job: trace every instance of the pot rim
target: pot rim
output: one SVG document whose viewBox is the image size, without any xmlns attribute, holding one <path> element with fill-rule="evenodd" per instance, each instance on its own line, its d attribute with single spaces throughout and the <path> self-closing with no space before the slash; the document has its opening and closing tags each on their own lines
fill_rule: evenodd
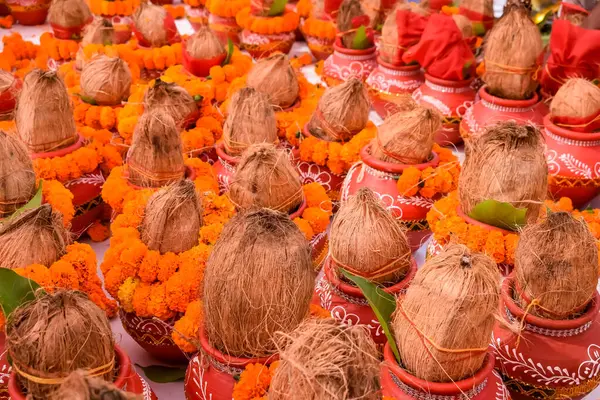
<svg viewBox="0 0 600 400">
<path fill-rule="evenodd" d="M 482 100 L 484 100 L 492 104 L 499 106 L 511 108 L 532 108 L 540 102 L 540 97 L 536 91 L 531 99 L 519 100 L 504 99 L 490 94 L 488 91 L 488 87 L 489 86 L 485 85 L 479 89 L 479 94 Z"/>
<path fill-rule="evenodd" d="M 228 163 L 235 167 L 239 162 L 241 158 L 231 156 L 226 153 L 223 140 L 219 140 L 215 145 L 215 149 L 218 157 L 224 160 Z"/>
<path fill-rule="evenodd" d="M 420 70 L 421 68 L 422 67 L 418 64 L 410 65 L 400 65 L 400 66 L 390 63 L 386 62 L 381 59 L 381 56 L 377 56 L 377 63 L 382 66 L 386 68 L 394 70 L 407 72 Z"/>
<path fill-rule="evenodd" d="M 368 49 L 358 50 L 354 49 L 350 49 L 343 47 L 341 43 L 341 39 L 338 37 L 333 44 L 334 51 L 342 54 L 349 55 L 353 56 L 368 55 L 372 54 L 376 52 L 376 46 L 374 45 Z"/>
<path fill-rule="evenodd" d="M 304 211 L 307 207 L 307 202 L 305 197 L 303 195 L 302 201 L 297 209 L 297 210 L 290 214 L 289 213 L 289 217 L 292 221 L 296 218 L 297 218 L 301 217 Z"/>
<path fill-rule="evenodd" d="M 199 335 L 202 351 L 220 363 L 229 366 L 240 367 L 244 367 L 250 364 L 269 364 L 278 360 L 279 356 L 278 354 L 273 354 L 267 357 L 245 358 L 230 356 L 222 353 L 210 345 L 203 326 L 201 326 L 199 330 Z"/>
<path fill-rule="evenodd" d="M 439 164 L 439 157 L 437 153 L 433 151 L 431 152 L 430 161 L 424 163 L 414 164 L 407 164 L 393 163 L 380 160 L 371 155 L 372 142 L 364 146 L 359 153 L 361 159 L 366 165 L 379 171 L 396 174 L 401 174 L 406 168 L 413 167 L 421 171 L 429 167 L 437 167 Z"/>
<path fill-rule="evenodd" d="M 472 218 L 463 212 L 459 204 L 456 209 L 457 215 L 463 219 L 469 224 L 477 226 L 489 231 L 498 231 L 504 234 L 518 234 L 515 232 L 509 231 L 504 229 L 487 224 L 483 223 Z"/>
<path fill-rule="evenodd" d="M 437 78 L 425 73 L 425 80 L 437 85 L 454 88 L 460 88 L 465 87 L 470 85 L 474 78 L 470 78 L 465 80 L 459 81 L 453 81 Z"/>
<path fill-rule="evenodd" d="M 549 112 L 544 118 L 544 127 L 553 134 L 565 138 L 578 141 L 591 142 L 600 140 L 600 132 L 592 133 L 576 132 L 559 126 L 555 124 L 552 120 L 551 114 Z"/>
<path fill-rule="evenodd" d="M 31 159 L 34 160 L 40 158 L 46 158 L 61 157 L 71 153 L 77 150 L 82 147 L 85 139 L 78 131 L 78 140 L 74 143 L 64 148 L 53 151 L 47 152 L 34 153 L 30 153 Z"/>
</svg>

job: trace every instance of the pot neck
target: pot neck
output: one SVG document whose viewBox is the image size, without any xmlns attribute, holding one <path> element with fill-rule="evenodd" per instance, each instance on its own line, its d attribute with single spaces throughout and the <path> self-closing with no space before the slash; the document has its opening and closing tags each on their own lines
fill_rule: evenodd
<svg viewBox="0 0 600 400">
<path fill-rule="evenodd" d="M 536 92 L 531 99 L 519 100 L 504 99 L 493 95 L 488 92 L 487 86 L 483 86 L 479 91 L 482 105 L 494 111 L 514 113 L 519 113 L 530 112 L 540 101 L 539 95 Z"/>
</svg>

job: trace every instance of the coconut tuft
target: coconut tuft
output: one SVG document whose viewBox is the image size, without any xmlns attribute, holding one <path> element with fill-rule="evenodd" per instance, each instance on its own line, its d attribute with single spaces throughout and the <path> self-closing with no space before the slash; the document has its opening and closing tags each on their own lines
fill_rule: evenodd
<svg viewBox="0 0 600 400">
<path fill-rule="evenodd" d="M 598 250 L 596 242 L 585 221 L 574 218 L 569 212 L 549 213 L 546 219 L 528 227 L 521 233 L 515 255 L 516 299 L 524 309 L 534 300 L 539 301 L 539 307 L 531 307 L 530 313 L 541 317 L 558 320 L 579 316 L 594 296 L 598 282 Z"/>
<path fill-rule="evenodd" d="M 83 370 L 78 370 L 71 373 L 67 379 L 60 387 L 56 395 L 52 400 L 139 400 L 143 400 L 143 396 L 129 393 L 122 391 L 112 384 L 102 379 L 87 376 Z"/>
<path fill-rule="evenodd" d="M 204 280 L 204 321 L 205 333 L 211 346 L 228 355 L 238 357 L 264 357 L 273 354 L 277 349 L 274 339 L 275 332 L 291 333 L 308 314 L 314 285 L 314 278 L 310 248 L 304 236 L 288 215 L 268 209 L 261 209 L 243 214 L 237 214 L 226 224 L 207 261 Z"/>
<path fill-rule="evenodd" d="M 81 49 L 90 44 L 96 44 L 111 45 L 115 40 L 115 33 L 113 25 L 111 21 L 103 18 L 97 18 L 84 28 L 84 34 L 81 43 Z"/>
<path fill-rule="evenodd" d="M 82 95 L 94 100 L 99 105 L 105 105 L 109 106 L 118 105 L 129 97 L 132 78 L 129 68 L 126 62 L 119 58 L 112 58 L 102 55 L 100 55 L 84 66 L 80 80 Z"/>
<path fill-rule="evenodd" d="M 287 108 L 293 105 L 297 100 L 299 96 L 299 85 L 296 73 L 290 63 L 288 56 L 280 53 L 277 53 L 258 61 L 253 67 L 248 74 L 246 84 L 251 87 L 268 96 L 272 105 L 276 107 Z"/>
<path fill-rule="evenodd" d="M 182 144 L 177 127 L 173 119 L 166 111 L 154 110 L 150 112 L 146 111 L 140 118 L 136 125 L 131 146 L 128 152 L 127 161 L 129 182 L 134 185 L 144 187 L 161 187 L 183 179 L 185 172 Z"/>
<path fill-rule="evenodd" d="M 53 399 L 60 388 L 60 384 L 39 384 L 18 374 L 16 368 L 31 375 L 41 378 L 55 378 L 59 380 L 68 378 L 72 372 L 79 369 L 90 370 L 101 368 L 100 372 L 106 372 L 98 377 L 111 382 L 115 374 L 115 346 L 109 322 L 103 311 L 99 308 L 82 292 L 60 290 L 53 293 L 47 293 L 39 290 L 34 300 L 19 307 L 10 314 L 6 326 L 6 336 L 7 350 L 18 377 L 18 381 L 26 391 L 28 399 L 37 400 Z"/>
<path fill-rule="evenodd" d="M 267 208 L 285 213 L 291 213 L 297 210 L 304 198 L 300 176 L 290 160 L 288 153 L 283 150 L 279 150 L 272 144 L 265 143 L 254 145 L 244 152 L 240 162 L 237 166 L 229 187 L 229 197 L 239 210 L 247 210 L 253 207 Z"/>
<path fill-rule="evenodd" d="M 178 126 L 183 127 L 189 122 L 189 117 L 198 112 L 198 107 L 196 103 L 189 93 L 183 88 L 174 83 L 169 83 L 156 79 L 154 85 L 147 89 L 144 98 L 144 104 L 145 110 L 154 111 L 161 109 L 167 111 L 175 121 Z"/>
<path fill-rule="evenodd" d="M 337 86 L 327 89 L 320 99 L 316 110 L 308 124 L 308 129 L 313 136 L 328 141 L 332 141 L 344 142 L 349 140 L 356 134 L 366 127 L 369 118 L 370 104 L 367 91 L 363 83 L 356 78 L 352 78 L 347 81 Z"/>
<path fill-rule="evenodd" d="M 178 253 L 186 251 L 197 245 L 199 240 L 199 232 L 202 225 L 202 206 L 200 198 L 196 192 L 194 183 L 189 180 L 183 180 L 162 189 L 151 196 L 146 206 L 143 220 L 140 229 L 142 241 L 147 245 L 150 250 L 156 250 L 164 254 L 168 252 Z"/>
<path fill-rule="evenodd" d="M 507 202 L 518 208 L 527 208 L 526 216 L 528 223 L 536 222 L 547 193 L 547 182 L 548 170 L 544 150 L 545 145 L 541 134 L 537 128 L 531 125 L 520 125 L 514 122 L 502 122 L 487 128 L 483 135 L 470 141 L 465 148 L 465 161 L 460 174 L 458 188 L 461 210 L 468 215 L 476 205 L 483 201 L 492 199 L 502 202 Z"/>
<path fill-rule="evenodd" d="M 161 47 L 169 44 L 168 41 L 168 32 L 163 23 L 168 14 L 166 10 L 161 6 L 150 3 L 152 2 L 142 1 L 133 14 L 133 19 L 136 30 L 141 34 L 151 47 Z"/>
<path fill-rule="evenodd" d="M 31 159 L 25 146 L 17 139 L 0 130 L 0 218 L 4 218 L 26 204 L 36 194 L 36 179 Z"/>
<path fill-rule="evenodd" d="M 531 98 L 536 90 L 538 83 L 536 79 L 539 57 L 543 50 L 543 45 L 539 29 L 530 18 L 528 10 L 522 5 L 518 4 L 509 5 L 502 17 L 494 26 L 487 36 L 485 45 L 484 58 L 486 69 L 483 79 L 487 85 L 487 89 L 492 95 L 507 99 L 514 99 L 518 100 Z"/>
<path fill-rule="evenodd" d="M 493 17 L 494 15 L 493 4 L 493 0 L 461 0 L 460 7 L 483 15 L 489 17 Z"/>
<path fill-rule="evenodd" d="M 64 226 L 62 214 L 53 210 L 49 204 L 44 204 L 37 208 L 25 211 L 5 221 L 0 227 L 0 268 L 22 268 L 34 264 L 49 266 L 58 260 L 65 254 L 67 245 L 71 242 L 70 234 Z"/>
<path fill-rule="evenodd" d="M 228 114 L 223 127 L 223 139 L 225 150 L 228 154 L 234 157 L 240 156 L 247 148 L 253 144 L 260 143 L 276 143 L 278 139 L 277 132 L 277 123 L 274 112 L 267 96 L 251 87 L 244 87 L 233 95 L 229 107 Z"/>
<path fill-rule="evenodd" d="M 15 116 L 17 131 L 20 138 L 27 146 L 30 152 L 36 153 L 53 151 L 75 144 L 79 138 L 76 129 L 71 102 L 65 84 L 56 71 L 46 71 L 35 69 L 26 75 L 16 109 Z"/>
<path fill-rule="evenodd" d="M 418 164 L 426 162 L 430 159 L 436 132 L 441 128 L 442 115 L 432 108 L 417 105 L 411 110 L 397 113 L 387 118 L 381 126 L 379 126 L 377 136 L 372 145 L 371 154 L 376 158 L 386 162 L 406 164 Z"/>
<path fill-rule="evenodd" d="M 279 341 L 281 345 L 279 353 L 280 363 L 275 371 L 269 390 L 269 400 L 349 399 L 375 400 L 379 398 L 379 360 L 376 346 L 364 326 L 348 326 L 331 319 L 311 319 L 306 320 L 294 331 L 288 335 L 282 335 Z"/>
<path fill-rule="evenodd" d="M 416 377 L 429 382 L 451 382 L 473 376 L 483 365 L 495 321 L 495 316 L 500 298 L 499 287 L 501 278 L 495 262 L 489 256 L 479 253 L 472 253 L 465 245 L 450 245 L 440 253 L 428 260 L 416 274 L 404 298 L 398 300 L 396 312 L 393 316 L 392 327 L 397 343 L 403 367 Z"/>
<path fill-rule="evenodd" d="M 473 25 L 471 21 L 466 16 L 459 14 L 453 14 L 452 17 L 458 28 L 461 32 L 462 36 L 466 39 L 474 36 Z"/>
<path fill-rule="evenodd" d="M 342 44 L 347 48 L 352 48 L 352 44 L 356 33 L 352 31 L 353 29 L 352 20 L 357 17 L 364 15 L 366 15 L 362 8 L 360 0 L 343 0 L 338 10 L 336 20 L 337 26 L 337 30 L 342 36 Z"/>
<path fill-rule="evenodd" d="M 404 10 L 413 12 L 424 17 L 428 15 L 428 11 L 423 8 L 404 3 L 399 3 L 393 11 L 388 15 L 383 24 L 382 29 L 382 33 L 379 50 L 379 55 L 383 61 L 392 64 L 400 62 L 402 65 L 402 56 L 406 49 L 399 44 L 400 29 L 397 23 L 397 12 Z"/>
<path fill-rule="evenodd" d="M 201 26 L 186 42 L 186 50 L 193 59 L 210 59 L 227 54 L 225 48 L 216 36 L 208 26 Z"/>
<path fill-rule="evenodd" d="M 49 23 L 63 27 L 78 27 L 86 24 L 93 18 L 89 7 L 85 0 L 52 0 L 48 13 L 48 19 Z"/>
<path fill-rule="evenodd" d="M 585 119 L 600 115 L 600 88 L 588 80 L 580 78 L 572 78 L 562 85 L 552 100 L 550 107 L 550 112 L 552 117 L 555 122 L 560 122 L 561 120 L 576 119 Z"/>
</svg>

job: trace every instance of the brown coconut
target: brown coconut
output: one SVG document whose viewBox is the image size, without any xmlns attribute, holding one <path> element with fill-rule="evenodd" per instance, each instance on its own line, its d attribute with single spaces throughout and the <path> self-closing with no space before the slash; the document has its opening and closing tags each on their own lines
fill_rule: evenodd
<svg viewBox="0 0 600 400">
<path fill-rule="evenodd" d="M 115 33 L 113 25 L 111 21 L 107 19 L 101 18 L 96 18 L 88 25 L 84 29 L 84 34 L 81 43 L 81 49 L 87 45 L 92 44 L 96 44 L 111 45 L 115 40 Z"/>
<path fill-rule="evenodd" d="M 126 62 L 119 58 L 112 58 L 102 55 L 96 57 L 84 67 L 80 77 L 81 94 L 86 97 L 93 100 L 99 105 L 105 105 L 109 106 L 118 105 L 129 97 L 132 78 L 129 68 Z"/>
<path fill-rule="evenodd" d="M 186 251 L 197 245 L 199 238 L 199 232 L 202 225 L 202 206 L 200 198 L 196 192 L 194 183 L 190 180 L 182 180 L 162 189 L 151 196 L 146 206 L 143 220 L 140 228 L 142 241 L 147 245 L 150 250 L 158 250 L 163 254 L 169 252 L 178 253 Z"/>
<path fill-rule="evenodd" d="M 489 17 L 494 17 L 493 6 L 493 0 L 460 0 L 460 7 L 483 15 Z"/>
<path fill-rule="evenodd" d="M 183 179 L 185 171 L 183 156 L 182 144 L 177 127 L 173 119 L 167 112 L 159 110 L 147 111 L 141 116 L 135 128 L 131 146 L 128 152 L 127 160 L 128 170 L 128 179 L 131 184 L 143 187 L 160 187 Z"/>
<path fill-rule="evenodd" d="M 370 104 L 366 88 L 361 81 L 355 78 L 352 78 L 347 81 L 337 86 L 327 89 L 319 101 L 316 111 L 309 122 L 308 129 L 313 136 L 328 141 L 348 141 L 356 134 L 366 127 L 369 118 Z"/>
<path fill-rule="evenodd" d="M 572 78 L 562 85 L 552 100 L 550 107 L 551 116 L 558 121 L 562 119 L 584 119 L 600 115 L 600 88 L 588 80 L 580 78 Z"/>
<path fill-rule="evenodd" d="M 56 395 L 50 400 L 140 400 L 144 400 L 143 396 L 122 391 L 113 384 L 106 381 L 100 378 L 88 377 L 83 370 L 79 370 L 70 374 L 66 381 L 60 387 Z"/>
<path fill-rule="evenodd" d="M 407 164 L 418 164 L 426 162 L 430 159 L 436 132 L 440 129 L 442 120 L 441 114 L 432 108 L 420 106 L 416 106 L 411 110 L 397 113 L 387 118 L 378 129 L 377 137 L 372 143 L 371 154 L 376 158 L 385 162 Z"/>
<path fill-rule="evenodd" d="M 518 208 L 527 208 L 526 216 L 528 223 L 534 223 L 537 219 L 547 193 L 547 180 L 548 172 L 546 160 L 544 153 L 544 141 L 541 134 L 537 128 L 531 125 L 520 125 L 514 122 L 502 122 L 487 128 L 483 135 L 467 143 L 465 150 L 465 161 L 460 174 L 458 188 L 461 210 L 468 215 L 476 205 L 485 200 L 491 199 L 503 202 L 507 202 Z"/>
<path fill-rule="evenodd" d="M 21 90 L 16 88 L 16 79 L 14 75 L 9 72 L 0 69 L 0 94 L 7 95 L 12 95 L 14 99 L 18 98 L 18 92 Z M 14 110 L 10 110 L 5 112 L 0 112 L 0 120 L 10 120 L 14 118 Z"/>
<path fill-rule="evenodd" d="M 20 375 L 17 369 L 40 378 L 54 378 L 58 380 L 66 380 L 73 371 L 80 369 L 91 370 L 100 368 L 98 377 L 111 382 L 115 374 L 115 346 L 110 325 L 103 311 L 99 308 L 83 293 L 75 291 L 65 291 L 61 290 L 53 293 L 38 291 L 34 300 L 19 307 L 10 314 L 6 326 L 6 336 L 7 350 L 20 383 L 28 395 L 27 399 L 44 400 L 54 398 L 60 388 L 60 384 L 40 384 Z"/>
<path fill-rule="evenodd" d="M 444 251 L 428 260 L 416 274 L 404 298 L 398 300 L 396 312 L 393 316 L 392 326 L 398 347 L 403 367 L 416 377 L 429 382 L 449 382 L 468 378 L 475 374 L 483 365 L 495 320 L 495 316 L 500 298 L 499 289 L 501 277 L 495 262 L 485 254 L 473 253 L 464 245 L 450 245 Z"/>
<path fill-rule="evenodd" d="M 396 12 L 399 10 L 408 10 L 422 16 L 428 16 L 428 11 L 422 7 L 414 6 L 410 4 L 401 3 L 397 5 L 395 9 L 388 15 L 383 24 L 379 55 L 384 62 L 391 63 L 397 62 L 406 49 L 400 48 L 398 43 L 399 31 L 397 23 Z"/>
<path fill-rule="evenodd" d="M 299 97 L 299 85 L 296 73 L 291 65 L 287 55 L 277 53 L 266 58 L 259 60 L 253 67 L 248 74 L 246 84 L 265 94 L 269 97 L 271 104 L 276 107 L 285 109 L 293 105 Z"/>
<path fill-rule="evenodd" d="M 473 25 L 471 21 L 466 16 L 459 14 L 455 14 L 451 16 L 462 34 L 463 38 L 470 38 L 474 36 Z"/>
<path fill-rule="evenodd" d="M 0 217 L 3 218 L 11 214 L 17 209 L 25 205 L 36 193 L 36 179 L 31 159 L 25 146 L 17 139 L 0 130 Z"/>
<path fill-rule="evenodd" d="M 201 26 L 186 42 L 186 50 L 193 59 L 211 59 L 216 57 L 225 55 L 226 51 L 223 45 L 208 26 Z"/>
<path fill-rule="evenodd" d="M 564 319 L 579 315 L 595 294 L 598 281 L 598 250 L 596 242 L 585 221 L 574 218 L 569 212 L 549 213 L 546 219 L 528 227 L 521 233 L 515 256 L 515 271 L 517 291 L 513 294 L 524 309 L 534 300 L 538 300 L 541 307 L 532 307 L 529 312 L 534 315 L 557 320 Z M 523 293 L 524 297 L 519 296 Z"/>
<path fill-rule="evenodd" d="M 66 246 L 71 242 L 70 233 L 64 228 L 63 217 L 59 212 L 53 211 L 49 204 L 44 204 L 37 208 L 25 211 L 5 221 L 0 227 L 0 268 L 6 268 L 10 269 L 24 267 L 34 264 L 49 266 L 63 256 L 66 250 Z"/>
<path fill-rule="evenodd" d="M 253 144 L 260 143 L 276 143 L 278 138 L 277 133 L 277 123 L 274 112 L 267 96 L 251 87 L 244 87 L 233 95 L 229 107 L 228 114 L 223 127 L 223 139 L 225 150 L 228 154 L 234 157 L 240 156 L 247 148 Z"/>
<path fill-rule="evenodd" d="M 286 151 L 277 149 L 273 144 L 255 144 L 245 151 L 240 162 L 237 166 L 229 187 L 229 197 L 238 209 L 245 210 L 255 207 L 267 208 L 285 213 L 291 213 L 297 210 L 303 200 L 303 193 L 301 179 L 296 169 L 292 164 Z"/>
<path fill-rule="evenodd" d="M 177 125 L 182 127 L 190 116 L 198 111 L 198 107 L 196 103 L 189 93 L 183 88 L 174 83 L 169 83 L 156 79 L 154 85 L 147 89 L 144 98 L 144 103 L 145 109 L 153 112 L 158 109 L 166 111 L 170 114 L 175 121 Z"/>
<path fill-rule="evenodd" d="M 309 243 L 288 215 L 268 209 L 261 209 L 243 214 L 237 214 L 226 224 L 207 261 L 204 280 L 204 323 L 205 333 L 211 346 L 226 354 L 237 357 L 262 357 L 272 355 L 277 349 L 274 339 L 275 332 L 291 333 L 308 314 L 314 285 L 314 277 Z"/>
<path fill-rule="evenodd" d="M 49 23 L 64 27 L 78 27 L 84 25 L 92 20 L 92 14 L 88 5 L 85 0 L 52 0 L 48 13 L 48 19 Z"/>
<path fill-rule="evenodd" d="M 411 250 L 403 228 L 393 215 L 385 207 L 370 188 L 362 188 L 342 204 L 331 225 L 329 240 L 330 256 L 335 265 L 348 270 L 354 274 L 367 278 L 378 283 L 398 283 L 407 273 L 411 265 Z"/>
<path fill-rule="evenodd" d="M 55 151 L 74 144 L 78 139 L 71 102 L 64 82 L 56 72 L 52 71 L 46 72 L 36 68 L 26 76 L 16 109 L 15 116 L 17 131 L 20 138 L 27 146 L 30 152 L 35 153 Z"/>
<path fill-rule="evenodd" d="M 338 10 L 336 19 L 337 27 L 337 31 L 342 34 L 342 45 L 347 48 L 352 48 L 352 44 L 356 33 L 353 30 L 352 20 L 357 17 L 365 15 L 360 0 L 343 0 Z"/>
<path fill-rule="evenodd" d="M 486 69 L 483 79 L 488 86 L 489 93 L 502 98 L 519 100 L 531 98 L 537 87 L 538 83 L 535 79 L 539 57 L 543 50 L 543 45 L 539 29 L 530 18 L 528 9 L 519 3 L 506 7 L 503 16 L 494 26 L 487 36 L 484 54 L 484 60 Z"/>
<path fill-rule="evenodd" d="M 376 346 L 364 326 L 348 326 L 331 319 L 311 319 L 306 320 L 292 333 L 281 337 L 280 362 L 273 376 L 269 390 L 269 400 L 355 399 L 374 400 L 379 399 L 379 360 Z"/>
<path fill-rule="evenodd" d="M 135 27 L 140 34 L 144 37 L 151 47 L 161 47 L 169 44 L 168 41 L 168 32 L 164 25 L 164 21 L 168 14 L 165 8 L 159 5 L 155 5 L 148 1 L 142 1 L 132 15 Z"/>
</svg>

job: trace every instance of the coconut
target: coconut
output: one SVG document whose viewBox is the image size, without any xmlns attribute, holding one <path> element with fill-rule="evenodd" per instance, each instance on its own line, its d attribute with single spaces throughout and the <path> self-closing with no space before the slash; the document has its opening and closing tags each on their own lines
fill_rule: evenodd
<svg viewBox="0 0 600 400">
<path fill-rule="evenodd" d="M 38 291 L 34 300 L 19 307 L 9 315 L 6 326 L 6 337 L 7 351 L 20 384 L 26 391 L 28 399 L 39 400 L 51 399 L 58 391 L 62 382 L 74 371 L 80 369 L 95 371 L 93 375 L 111 382 L 115 373 L 115 346 L 109 322 L 104 312 L 99 308 L 83 293 L 75 291 L 59 291 L 52 293 Z M 42 379 L 56 379 L 56 384 L 38 383 L 25 377 L 24 373 Z"/>
<path fill-rule="evenodd" d="M 286 151 L 276 149 L 273 144 L 255 144 L 245 151 L 232 179 L 229 188 L 229 197 L 238 209 L 245 210 L 255 207 L 267 208 L 285 213 L 291 213 L 297 210 L 303 200 L 303 192 L 300 177 L 296 169 L 292 164 Z"/>
<path fill-rule="evenodd" d="M 225 55 L 226 51 L 224 47 L 216 36 L 208 26 L 201 26 L 186 42 L 186 50 L 191 57 L 195 59 L 211 59 L 220 56 Z"/>
<path fill-rule="evenodd" d="M 493 0 L 461 0 L 460 7 L 473 12 L 480 14 L 484 16 L 493 18 L 494 14 L 493 5 Z"/>
<path fill-rule="evenodd" d="M 299 96 L 299 85 L 296 73 L 290 63 L 287 55 L 277 53 L 258 61 L 253 67 L 248 74 L 246 82 L 249 87 L 252 87 L 268 96 L 274 107 L 287 108 L 293 105 L 297 100 Z"/>
<path fill-rule="evenodd" d="M 456 381 L 470 377 L 482 367 L 486 356 L 500 298 L 499 287 L 501 278 L 495 262 L 485 254 L 473 253 L 464 245 L 450 245 L 442 252 L 428 260 L 416 274 L 403 299 L 398 300 L 396 312 L 393 316 L 392 326 L 403 367 L 418 378 L 430 382 L 447 382 Z"/>
<path fill-rule="evenodd" d="M 267 96 L 250 87 L 244 87 L 233 95 L 229 107 L 228 114 L 223 127 L 223 139 L 225 150 L 228 154 L 234 157 L 240 156 L 250 145 L 257 143 L 276 143 L 278 138 L 277 133 L 277 123 L 274 112 L 270 104 Z"/>
<path fill-rule="evenodd" d="M 397 22 L 397 12 L 402 10 L 413 12 L 424 17 L 429 13 L 422 7 L 411 6 L 411 4 L 398 4 L 396 8 L 388 15 L 383 24 L 382 29 L 382 33 L 379 51 L 380 58 L 385 62 L 390 63 L 397 63 L 402 60 L 402 55 L 406 49 L 399 42 L 399 37 L 402 32 L 399 32 L 400 29 L 406 29 L 406 27 L 399 28 Z M 418 37 L 414 39 L 418 41 Z"/>
<path fill-rule="evenodd" d="M 198 107 L 196 103 L 189 93 L 183 88 L 174 83 L 169 83 L 156 79 L 154 85 L 147 89 L 144 98 L 144 102 L 145 110 L 153 111 L 160 109 L 167 111 L 173 118 L 178 126 L 185 127 L 191 117 L 198 112 Z"/>
<path fill-rule="evenodd" d="M 383 0 L 361 0 L 361 7 L 365 15 L 369 17 L 370 27 L 374 29 L 382 25 L 385 21 L 385 14 L 386 10 L 384 8 Z"/>
<path fill-rule="evenodd" d="M 205 333 L 211 346 L 228 355 L 238 357 L 266 357 L 278 350 L 273 339 L 275 332 L 291 333 L 308 314 L 314 285 L 314 277 L 309 243 L 288 215 L 268 209 L 261 209 L 243 214 L 237 214 L 226 224 L 207 261 L 204 279 L 204 321 Z"/>
<path fill-rule="evenodd" d="M 90 99 L 94 100 L 96 104 L 109 106 L 118 105 L 129 97 L 132 80 L 131 73 L 126 62 L 119 58 L 112 58 L 102 55 L 95 58 L 83 68 L 80 79 L 81 91 L 82 95 Z"/>
<path fill-rule="evenodd" d="M 344 142 L 350 140 L 353 136 L 365 128 L 369 118 L 370 104 L 366 88 L 361 81 L 355 78 L 352 78 L 347 81 L 337 86 L 327 89 L 318 102 L 317 109 L 308 124 L 308 129 L 311 134 L 316 137 L 322 140 Z"/>
<path fill-rule="evenodd" d="M 458 188 L 461 210 L 468 215 L 477 204 L 485 200 L 493 199 L 502 202 L 507 202 L 518 208 L 527 208 L 526 216 L 528 223 L 536 222 L 547 193 L 547 182 L 548 170 L 544 150 L 544 142 L 541 134 L 537 128 L 531 125 L 520 125 L 514 122 L 502 122 L 487 128 L 483 135 L 470 141 L 465 148 L 465 161 L 460 174 Z"/>
<path fill-rule="evenodd" d="M 81 43 L 81 49 L 90 44 L 96 44 L 111 45 L 115 40 L 115 32 L 111 21 L 103 18 L 97 18 L 84 28 L 84 34 Z"/>
<path fill-rule="evenodd" d="M 79 138 L 77 133 L 70 99 L 64 82 L 56 72 L 52 71 L 45 72 L 36 68 L 25 77 L 23 87 L 18 100 L 15 116 L 17 131 L 20 138 L 27 146 L 30 152 L 37 153 L 54 151 L 74 144 Z"/>
<path fill-rule="evenodd" d="M 31 159 L 25 146 L 20 141 L 0 130 L 0 217 L 5 217 L 11 214 L 17 209 L 26 204 L 36 194 L 36 179 Z"/>
<path fill-rule="evenodd" d="M 451 16 L 461 32 L 464 39 L 473 37 L 474 35 L 472 22 L 466 16 L 459 14 L 455 14 Z"/>
<path fill-rule="evenodd" d="M 358 399 L 373 400 L 379 399 L 379 360 L 376 346 L 364 326 L 349 326 L 330 319 L 307 319 L 290 335 L 281 335 L 280 363 L 275 371 L 269 390 L 269 400 Z"/>
<path fill-rule="evenodd" d="M 343 0 L 338 10 L 336 21 L 337 23 L 337 30 L 342 36 L 342 45 L 347 48 L 352 48 L 352 44 L 355 36 L 354 27 L 352 23 L 353 19 L 366 14 L 362 9 L 360 0 Z"/>
<path fill-rule="evenodd" d="M 185 170 L 183 156 L 182 144 L 177 127 L 173 119 L 167 112 L 155 109 L 151 112 L 146 111 L 140 118 L 135 128 L 131 146 L 128 152 L 127 160 L 128 172 L 128 179 L 131 184 L 143 187 L 159 187 L 184 179 Z"/>
<path fill-rule="evenodd" d="M 432 108 L 424 107 L 419 105 L 410 110 L 397 113 L 387 118 L 378 130 L 377 136 L 372 145 L 371 154 L 376 158 L 386 162 L 406 164 L 418 164 L 426 162 L 430 159 L 435 135 L 441 126 L 442 118 L 441 114 Z"/>
<path fill-rule="evenodd" d="M 89 7 L 85 1 L 86 0 L 52 0 L 48 13 L 48 20 L 50 24 L 52 24 L 67 28 L 74 27 L 79 27 L 91 21 L 93 17 Z"/>
<path fill-rule="evenodd" d="M 140 400 L 144 400 L 143 395 L 137 395 L 124 392 L 119 389 L 114 385 L 102 379 L 87 376 L 83 370 L 79 370 L 70 374 L 58 391 L 56 397 L 52 400 Z"/>
<path fill-rule="evenodd" d="M 549 213 L 546 219 L 528 227 L 521 233 L 515 254 L 516 298 L 524 309 L 536 299 L 540 306 L 530 308 L 530 314 L 552 319 L 566 319 L 578 315 L 593 298 L 598 282 L 598 250 L 596 242 L 585 221 L 574 218 L 569 212 Z"/>
<path fill-rule="evenodd" d="M 600 116 L 600 88 L 588 80 L 580 78 L 571 78 L 561 87 L 553 98 L 550 107 L 550 113 L 555 123 L 564 123 L 568 125 L 581 125 L 581 120 L 593 120 Z M 593 130 L 592 123 L 596 123 L 596 121 L 591 121 L 588 126 L 582 127 L 584 131 L 589 131 Z"/>
<path fill-rule="evenodd" d="M 492 95 L 507 99 L 529 99 L 534 93 L 538 84 L 535 78 L 540 55 L 544 49 L 539 29 L 530 18 L 527 8 L 519 4 L 514 4 L 505 8 L 504 15 L 494 26 L 487 36 L 484 53 L 484 60 L 486 69 L 483 79 L 488 86 L 487 90 Z"/>
<path fill-rule="evenodd" d="M 148 43 L 152 47 L 161 47 L 169 44 L 168 39 L 168 30 L 165 26 L 164 21 L 168 14 L 167 10 L 161 6 L 155 5 L 150 2 L 142 1 L 133 14 L 133 19 L 135 28 Z"/>
</svg>

